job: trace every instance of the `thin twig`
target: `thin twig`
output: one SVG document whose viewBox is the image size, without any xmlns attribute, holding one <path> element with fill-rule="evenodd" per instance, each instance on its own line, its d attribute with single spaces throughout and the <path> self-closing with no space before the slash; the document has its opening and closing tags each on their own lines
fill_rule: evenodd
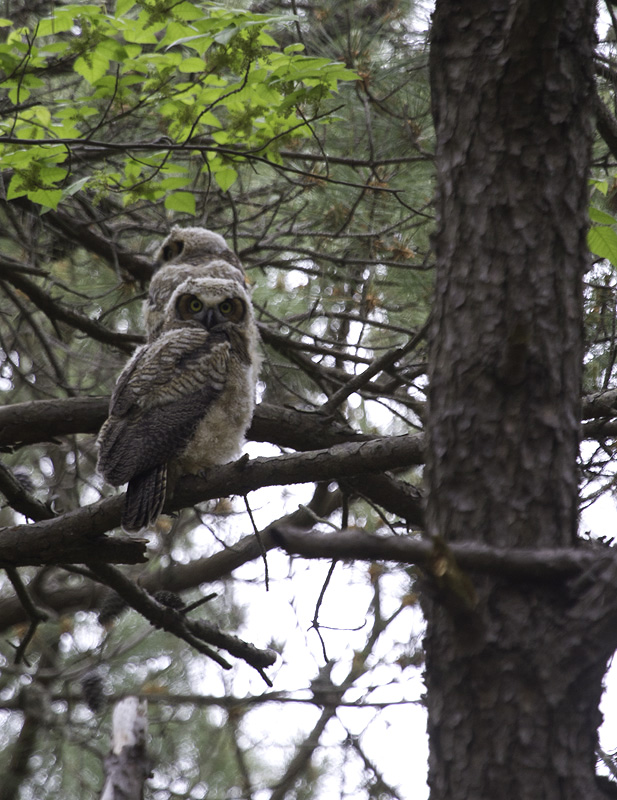
<svg viewBox="0 0 617 800">
<path fill-rule="evenodd" d="M 40 622 L 46 621 L 49 617 L 48 613 L 36 605 L 32 599 L 16 568 L 12 567 L 5 567 L 6 573 L 18 597 L 30 620 L 30 624 L 27 631 L 19 645 L 16 649 L 15 660 L 15 664 L 19 664 L 23 659 L 28 645 L 32 639 Z"/>
<path fill-rule="evenodd" d="M 266 592 L 269 591 L 269 574 L 267 556 L 267 552 L 257 527 L 249 504 L 247 495 L 244 495 L 244 501 L 252 525 L 255 536 L 258 542 L 264 566 L 265 576 L 265 584 Z"/>
</svg>

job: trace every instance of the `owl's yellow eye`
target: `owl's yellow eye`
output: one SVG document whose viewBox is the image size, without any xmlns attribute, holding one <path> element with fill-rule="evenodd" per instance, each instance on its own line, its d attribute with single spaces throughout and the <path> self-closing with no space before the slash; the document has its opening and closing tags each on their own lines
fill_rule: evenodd
<svg viewBox="0 0 617 800">
<path fill-rule="evenodd" d="M 239 323 L 244 317 L 246 309 L 245 305 L 242 299 L 237 297 L 229 297 L 222 301 L 217 308 L 219 314 L 222 318 L 222 321 L 226 321 L 234 323 Z"/>
<path fill-rule="evenodd" d="M 179 297 L 177 303 L 177 314 L 179 319 L 190 320 L 195 316 L 201 313 L 204 307 L 203 302 L 196 296 L 188 294 L 184 294 Z"/>
</svg>

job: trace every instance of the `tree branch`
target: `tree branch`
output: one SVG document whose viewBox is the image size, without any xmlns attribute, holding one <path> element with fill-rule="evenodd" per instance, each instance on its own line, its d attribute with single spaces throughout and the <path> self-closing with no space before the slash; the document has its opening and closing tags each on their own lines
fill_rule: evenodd
<svg viewBox="0 0 617 800">
<path fill-rule="evenodd" d="M 583 420 L 593 419 L 600 417 L 607 417 L 614 418 L 617 413 L 617 389 L 612 389 L 607 391 L 601 392 L 583 397 L 581 415 Z"/>
<path fill-rule="evenodd" d="M 273 788 L 269 800 L 283 800 L 289 796 L 296 782 L 306 770 L 312 759 L 314 752 L 319 745 L 320 739 L 328 723 L 336 713 L 336 706 L 326 706 L 322 711 L 320 716 L 313 728 L 297 749 L 296 753 L 287 766 L 284 774 Z"/>
<path fill-rule="evenodd" d="M 0 450 L 7 450 L 25 445 L 48 441 L 60 436 L 78 433 L 97 433 L 108 415 L 109 396 L 29 401 L 0 407 Z M 249 440 L 268 442 L 298 450 L 308 450 L 318 446 L 327 447 L 340 443 L 352 441 L 369 441 L 379 437 L 370 434 L 360 433 L 340 422 L 317 413 L 306 412 L 266 403 L 262 403 L 256 407 L 254 417 L 247 434 Z M 609 425 L 617 414 L 617 389 L 583 397 L 582 419 L 610 418 L 598 424 Z M 584 425 L 583 434 L 593 436 L 595 429 Z"/>
<path fill-rule="evenodd" d="M 261 650 L 235 636 L 226 633 L 204 620 L 192 620 L 180 612 L 161 604 L 118 569 L 105 564 L 89 564 L 90 568 L 94 575 L 120 595 L 128 604 L 142 615 L 155 627 L 167 631 L 184 640 L 200 652 L 212 659 L 226 670 L 231 666 L 215 651 L 209 645 L 218 647 L 245 661 L 259 671 L 275 663 L 277 656 L 272 650 Z"/>
<path fill-rule="evenodd" d="M 55 400 L 37 400 L 0 407 L 0 449 L 6 449 L 50 440 L 59 436 L 78 433 L 97 433 L 108 415 L 109 397 L 80 397 Z M 367 441 L 377 437 L 358 433 L 348 426 L 319 415 L 263 403 L 257 406 L 248 435 L 248 439 L 273 443 L 298 450 L 313 449 L 317 443 L 321 448 L 348 441 Z"/>
<path fill-rule="evenodd" d="M 46 506 L 30 496 L 26 489 L 9 469 L 4 464 L 0 462 L 0 491 L 6 498 L 11 508 L 29 518 L 37 521 L 53 517 L 53 512 Z"/>
<path fill-rule="evenodd" d="M 613 157 L 617 157 L 617 121 L 607 106 L 602 100 L 597 92 L 595 93 L 594 100 L 596 115 L 596 126 L 600 135 L 609 149 Z"/>
<path fill-rule="evenodd" d="M 175 592 L 180 592 L 226 577 L 235 569 L 261 555 L 261 550 L 255 536 L 251 534 L 242 538 L 236 543 L 212 555 L 183 564 L 177 563 L 163 575 L 149 572 L 142 576 L 140 586 L 152 594 L 162 588 Z M 100 608 L 106 598 L 106 590 L 99 584 L 89 582 L 76 587 L 72 586 L 48 591 L 42 586 L 37 587 L 37 600 L 46 607 L 55 611 L 68 613 L 81 608 L 94 609 Z M 291 525 L 295 530 L 313 527 L 315 515 L 326 518 L 339 506 L 340 493 L 332 492 L 323 484 L 318 486 L 309 504 L 273 523 L 273 525 Z M 28 619 L 20 602 L 14 596 L 0 600 L 0 630 L 4 630 Z M 276 546 L 269 532 L 271 525 L 259 533 L 264 547 L 267 551 Z"/>
<path fill-rule="evenodd" d="M 422 458 L 423 438 L 420 434 L 394 437 L 382 437 L 369 441 L 334 445 L 332 448 L 278 456 L 273 458 L 257 458 L 248 462 L 243 459 L 210 470 L 206 478 L 185 475 L 164 507 L 167 513 L 211 499 L 237 494 L 242 495 L 266 486 L 334 480 L 339 476 L 360 475 L 419 464 Z M 124 563 L 135 563 L 144 559 L 143 540 L 104 539 L 103 534 L 120 524 L 123 496 L 114 496 L 94 504 L 73 510 L 49 520 L 4 529 L 0 534 L 0 566 L 5 564 L 17 566 L 79 562 L 90 560 L 104 561 L 121 556 Z"/>
<path fill-rule="evenodd" d="M 136 345 L 143 342 L 143 335 L 126 334 L 110 330 L 96 321 L 74 310 L 60 304 L 51 298 L 50 294 L 19 271 L 12 271 L 5 275 L 4 279 L 17 289 L 25 294 L 34 305 L 38 308 L 51 320 L 63 322 L 76 329 L 81 331 L 97 341 L 112 345 L 127 353 L 132 353 Z"/>
<path fill-rule="evenodd" d="M 378 560 L 417 565 L 432 573 L 440 566 L 434 562 L 442 558 L 442 547 L 436 548 L 431 540 L 404 536 L 380 536 L 369 534 L 362 530 L 353 528 L 334 533 L 308 532 L 282 526 L 273 528 L 272 535 L 279 546 L 288 552 L 308 558 L 317 558 L 373 561 Z M 461 569 L 513 578 L 538 580 L 570 578 L 603 563 L 616 563 L 617 555 L 612 548 L 505 549 L 469 543 L 451 544 L 448 549 Z"/>
<path fill-rule="evenodd" d="M 92 220 L 79 220 L 74 216 L 63 211 L 49 209 L 45 215 L 45 221 L 49 223 L 67 239 L 102 257 L 112 265 L 116 265 L 137 280 L 147 281 L 152 277 L 153 267 L 151 260 L 146 257 L 118 247 L 111 236 L 106 236 L 96 233 L 91 228 L 97 223 Z M 39 215 L 39 206 L 23 197 L 15 199 L 11 202 L 29 212 L 37 219 Z"/>
<path fill-rule="evenodd" d="M 117 496 L 96 504 L 80 508 L 50 519 L 46 519 L 29 525 L 18 525 L 0 530 L 0 567 L 33 565 L 93 562 L 133 564 L 144 562 L 146 558 L 145 550 L 146 540 L 133 537 L 120 536 L 108 537 L 105 532 L 119 525 L 123 498 Z"/>
</svg>

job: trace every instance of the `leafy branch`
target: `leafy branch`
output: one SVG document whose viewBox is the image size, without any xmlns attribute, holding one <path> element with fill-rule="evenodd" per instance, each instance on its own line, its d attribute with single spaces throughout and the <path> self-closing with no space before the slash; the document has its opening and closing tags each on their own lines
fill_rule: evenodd
<svg viewBox="0 0 617 800">
<path fill-rule="evenodd" d="M 8 201 L 24 197 L 46 208 L 56 209 L 61 202 L 84 190 L 121 193 L 125 203 L 164 197 L 166 208 L 195 214 L 195 200 L 189 189 L 199 171 L 213 177 L 221 190 L 226 192 L 238 177 L 232 161 L 250 156 L 284 169 L 276 149 L 284 142 L 311 135 L 311 124 L 328 120 L 316 108 L 336 91 L 339 81 L 355 80 L 356 75 L 339 62 L 302 55 L 294 45 L 281 51 L 266 29 L 283 18 L 212 6 L 207 14 L 196 4 L 161 3 L 147 10 L 130 1 L 117 2 L 114 15 L 96 6 L 67 5 L 54 8 L 53 16 L 40 20 L 32 31 L 19 27 L 8 31 L 5 43 L 0 44 L 6 100 L 0 124 L 0 157 L 11 174 L 6 193 Z M 94 154 L 99 164 L 96 174 L 83 170 Z M 307 117 L 295 110 L 304 104 L 316 110 Z M 44 102 L 53 83 L 55 103 Z M 130 123 L 146 108 L 138 128 Z M 119 155 L 119 161 L 104 161 L 112 151 Z M 152 153 L 137 160 L 132 153 L 137 151 Z M 190 152 L 189 168 L 182 160 Z M 63 83 L 58 86 L 60 63 Z"/>
</svg>

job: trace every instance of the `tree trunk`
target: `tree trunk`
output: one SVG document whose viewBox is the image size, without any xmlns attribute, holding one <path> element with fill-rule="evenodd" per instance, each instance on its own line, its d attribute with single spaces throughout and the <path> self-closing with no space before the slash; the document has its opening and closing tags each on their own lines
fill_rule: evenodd
<svg viewBox="0 0 617 800">
<path fill-rule="evenodd" d="M 529 3 L 518 0 L 468 1 L 437 0 L 432 36 L 431 81 L 437 140 L 436 298 L 431 331 L 427 527 L 448 543 L 467 540 L 505 547 L 571 547 L 577 528 L 577 464 L 583 343 L 582 279 L 586 264 L 587 181 L 592 137 L 592 53 L 595 4 L 592 0 Z M 471 575 L 476 591 L 476 609 L 452 616 L 452 605 L 428 599 L 426 647 L 430 749 L 429 782 L 433 800 L 593 798 L 602 796 L 595 785 L 594 756 L 603 675 L 615 636 L 600 636 L 588 583 L 519 583 Z"/>
</svg>

